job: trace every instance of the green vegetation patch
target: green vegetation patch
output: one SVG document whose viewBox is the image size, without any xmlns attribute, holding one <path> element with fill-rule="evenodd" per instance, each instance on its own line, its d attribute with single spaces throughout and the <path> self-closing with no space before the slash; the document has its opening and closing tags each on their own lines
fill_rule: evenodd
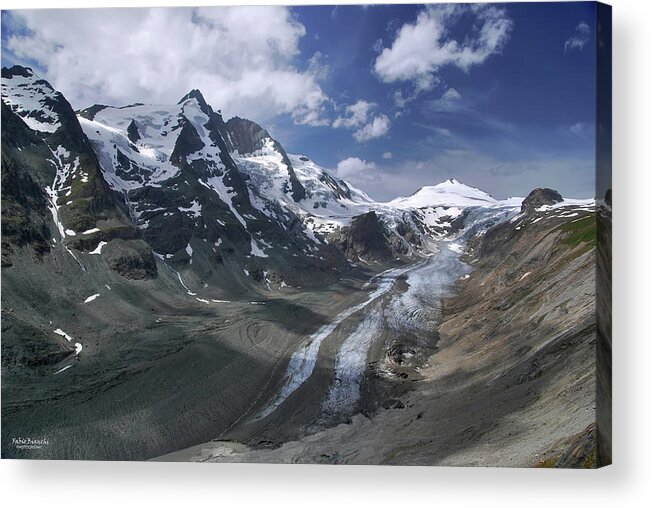
<svg viewBox="0 0 651 508">
<path fill-rule="evenodd" d="M 593 248 L 596 243 L 596 217 L 593 215 L 588 215 L 575 221 L 562 224 L 559 228 L 566 234 L 563 239 L 563 243 L 573 247 L 583 243 L 587 244 L 589 247 Z"/>
</svg>

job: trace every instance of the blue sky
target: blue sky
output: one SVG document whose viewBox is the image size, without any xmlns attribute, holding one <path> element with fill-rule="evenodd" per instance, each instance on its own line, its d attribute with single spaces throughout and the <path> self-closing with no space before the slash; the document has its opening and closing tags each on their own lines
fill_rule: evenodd
<svg viewBox="0 0 651 508">
<path fill-rule="evenodd" d="M 227 116 L 240 115 L 260 122 L 292 153 L 303 153 L 380 200 L 407 194 L 451 176 L 498 196 L 525 195 L 535 186 L 550 186 L 571 197 L 590 197 L 594 191 L 594 122 L 595 86 L 594 3 L 499 4 L 481 7 L 408 5 L 181 9 L 42 11 L 2 11 L 2 64 L 23 63 L 33 67 L 66 95 L 75 108 L 95 103 L 176 102 L 189 88 L 200 88 L 208 101 Z"/>
</svg>

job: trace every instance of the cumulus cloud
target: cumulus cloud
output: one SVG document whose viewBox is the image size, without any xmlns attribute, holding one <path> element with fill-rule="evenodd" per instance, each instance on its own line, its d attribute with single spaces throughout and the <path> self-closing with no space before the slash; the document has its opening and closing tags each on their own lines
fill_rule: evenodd
<svg viewBox="0 0 651 508">
<path fill-rule="evenodd" d="M 384 136 L 388 133 L 390 126 L 390 119 L 384 114 L 374 115 L 370 114 L 377 105 L 363 100 L 360 100 L 353 104 L 346 106 L 344 115 L 338 117 L 332 122 L 332 127 L 337 128 L 356 129 L 353 136 L 357 142 L 364 142 L 376 138 Z"/>
<path fill-rule="evenodd" d="M 438 72 L 441 67 L 454 66 L 466 71 L 476 65 L 483 63 L 490 56 L 500 52 L 508 40 L 513 24 L 504 8 L 487 4 L 459 5 L 428 6 L 419 13 L 415 22 L 404 24 L 397 32 L 396 37 L 391 46 L 383 49 L 374 63 L 374 71 L 381 80 L 386 83 L 411 82 L 417 91 L 429 90 L 439 82 Z M 470 20 L 472 28 L 457 41 L 451 34 L 453 28 L 462 20 Z"/>
<path fill-rule="evenodd" d="M 575 28 L 575 31 L 573 35 L 565 41 L 564 46 L 564 51 L 566 52 L 569 50 L 582 50 L 588 41 L 590 36 L 590 27 L 585 21 L 581 21 Z"/>
<path fill-rule="evenodd" d="M 392 159 L 393 157 L 393 156 L 392 152 L 388 151 L 387 151 L 383 153 L 382 158 L 386 160 Z"/>
<path fill-rule="evenodd" d="M 333 121 L 332 126 L 335 128 L 347 128 L 349 129 L 358 127 L 367 122 L 368 116 L 375 104 L 362 100 L 360 100 L 355 103 L 345 107 L 345 115 L 340 116 Z"/>
<path fill-rule="evenodd" d="M 356 157 L 349 157 L 339 162 L 336 171 L 337 175 L 341 178 L 351 178 L 351 177 L 359 179 L 362 173 L 376 169 L 376 164 Z"/>
<path fill-rule="evenodd" d="M 363 142 L 384 136 L 389 132 L 390 126 L 390 120 L 385 114 L 377 116 L 371 121 L 353 133 L 353 136 L 357 142 Z"/>
<path fill-rule="evenodd" d="M 166 103 L 176 102 L 190 89 L 199 88 L 209 102 L 227 116 L 236 114 L 263 121 L 280 114 L 290 114 L 296 124 L 327 125 L 325 110 L 329 100 L 318 82 L 328 73 L 321 54 L 314 55 L 306 69 L 296 67 L 300 39 L 307 33 L 288 8 L 269 6 L 254 7 L 45 10 L 16 11 L 9 14 L 12 23 L 25 28 L 8 37 L 5 49 L 18 59 L 37 63 L 49 81 L 66 95 L 76 108 L 96 102 L 123 104 L 135 101 Z"/>
</svg>

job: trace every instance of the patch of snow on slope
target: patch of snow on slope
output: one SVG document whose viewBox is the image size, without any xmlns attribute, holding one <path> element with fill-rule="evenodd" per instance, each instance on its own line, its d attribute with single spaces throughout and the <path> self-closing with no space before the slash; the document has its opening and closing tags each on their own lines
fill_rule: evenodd
<svg viewBox="0 0 651 508">
<path fill-rule="evenodd" d="M 155 257 L 157 257 L 162 263 L 164 265 L 177 277 L 179 281 L 182 286 L 186 291 L 188 295 L 192 296 L 196 296 L 196 293 L 191 291 L 185 283 L 180 273 L 172 268 L 170 265 L 165 262 L 166 256 L 156 252 L 154 252 Z"/>
<path fill-rule="evenodd" d="M 55 372 L 54 375 L 58 374 L 72 367 L 73 366 L 72 364 L 64 367 Z"/>
<path fill-rule="evenodd" d="M 70 152 L 60 145 L 54 150 L 48 146 L 54 158 L 48 160 L 55 166 L 56 170 L 54 179 L 51 185 L 44 187 L 49 200 L 49 209 L 62 240 L 65 238 L 66 234 L 70 236 L 75 236 L 76 232 L 65 228 L 59 216 L 60 207 L 59 202 L 60 194 L 64 192 L 67 197 L 71 192 L 71 186 L 66 184 L 71 176 L 76 172 L 80 164 L 78 156 L 70 163 Z"/>
<path fill-rule="evenodd" d="M 254 239 L 251 239 L 251 255 L 259 257 L 268 257 L 268 256 L 264 251 L 257 243 Z"/>
<path fill-rule="evenodd" d="M 178 207 L 178 210 L 194 217 L 200 217 L 202 213 L 202 207 L 200 203 L 195 199 L 188 208 L 182 207 Z"/>
<path fill-rule="evenodd" d="M 456 242 L 452 242 L 448 244 L 448 248 L 453 252 L 458 254 L 462 254 L 463 252 L 463 248 L 461 244 Z"/>
<path fill-rule="evenodd" d="M 47 195 L 49 199 L 48 209 L 50 210 L 53 220 L 59 232 L 61 241 L 65 238 L 65 229 L 59 217 L 58 212 L 60 208 L 60 205 L 58 205 L 58 195 L 56 191 L 50 186 L 46 186 L 45 189 Z"/>
<path fill-rule="evenodd" d="M 538 212 L 542 212 L 546 211 L 553 210 L 570 206 L 581 208 L 589 209 L 595 206 L 595 199 L 564 199 L 563 201 L 549 205 L 543 205 L 535 209 Z"/>
<path fill-rule="evenodd" d="M 107 243 L 106 241 L 100 241 L 97 246 L 94 250 L 89 252 L 89 254 L 96 255 L 97 255 L 101 254 L 103 247 L 108 244 Z"/>
<path fill-rule="evenodd" d="M 202 111 L 196 99 L 190 98 L 181 105 L 181 110 L 183 114 L 192 125 L 199 136 L 202 140 L 208 136 L 204 127 L 210 118 Z"/>
<path fill-rule="evenodd" d="M 198 180 L 200 184 L 214 191 L 218 195 L 220 199 L 228 205 L 231 211 L 238 221 L 246 228 L 247 226 L 246 222 L 236 209 L 232 200 L 233 198 L 234 190 L 226 186 L 223 181 L 223 176 L 212 176 L 205 181 L 201 179 Z"/>
<path fill-rule="evenodd" d="M 54 330 L 54 333 L 64 337 L 65 338 L 70 342 L 70 341 L 74 340 L 72 337 L 59 328 Z"/>
</svg>

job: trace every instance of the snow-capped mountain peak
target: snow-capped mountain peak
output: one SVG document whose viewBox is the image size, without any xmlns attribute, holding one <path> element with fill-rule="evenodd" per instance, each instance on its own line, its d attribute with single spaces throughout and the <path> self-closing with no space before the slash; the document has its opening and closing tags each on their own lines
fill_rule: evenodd
<svg viewBox="0 0 651 508">
<path fill-rule="evenodd" d="M 212 109 L 207 103 L 201 92 L 197 89 L 193 89 L 184 96 L 177 104 L 181 105 L 185 103 L 190 100 L 194 100 L 200 108 L 206 115 L 210 115 L 212 113 Z"/>
<path fill-rule="evenodd" d="M 481 190 L 462 183 L 455 179 L 451 178 L 435 185 L 423 187 L 410 196 L 406 197 L 396 198 L 387 204 L 400 208 L 419 208 L 437 206 L 460 207 L 483 206 L 492 206 L 499 202 L 487 193 Z"/>
<path fill-rule="evenodd" d="M 250 120 L 234 117 L 225 122 L 218 109 L 213 109 L 198 89 L 190 90 L 177 104 L 163 105 L 136 103 L 120 107 L 96 104 L 75 114 L 63 96 L 26 68 L 3 69 L 3 99 L 30 127 L 44 137 L 75 129 L 101 174 L 105 183 L 119 195 L 106 200 L 117 199 L 140 236 L 160 259 L 201 276 L 230 259 L 249 270 L 258 264 L 289 272 L 292 262 L 343 265 L 346 257 L 354 261 L 385 260 L 430 253 L 437 239 L 456 232 L 463 222 L 468 207 L 499 207 L 501 203 L 482 191 L 453 179 L 422 188 L 408 197 L 380 203 L 304 155 L 289 155 L 265 128 Z M 72 180 L 76 154 L 82 147 L 69 146 Z M 227 272 L 236 280 L 235 272 Z"/>
<path fill-rule="evenodd" d="M 61 123 L 57 106 L 59 101 L 64 100 L 62 94 L 54 89 L 49 83 L 35 74 L 31 68 L 16 65 L 10 68 L 2 68 L 2 99 L 11 109 L 15 113 L 20 116 L 31 129 L 41 132 L 52 133 L 58 129 Z"/>
</svg>

